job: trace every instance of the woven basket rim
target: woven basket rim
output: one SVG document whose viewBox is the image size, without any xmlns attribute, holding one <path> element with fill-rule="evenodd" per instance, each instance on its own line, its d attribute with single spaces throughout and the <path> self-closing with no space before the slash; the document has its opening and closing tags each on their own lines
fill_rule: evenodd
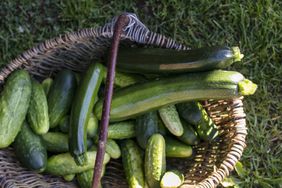
<svg viewBox="0 0 282 188">
<path fill-rule="evenodd" d="M 68 33 L 45 41 L 35 46 L 30 49 L 25 51 L 0 69 L 0 85 L 4 83 L 5 79 L 9 74 L 18 69 L 28 69 L 29 64 L 29 60 L 37 57 L 51 50 L 58 48 L 67 43 L 74 43 L 79 40 L 87 40 L 90 38 L 97 37 L 97 33 L 101 37 L 103 37 L 111 39 L 113 32 L 113 26 L 115 22 L 117 17 L 114 17 L 112 21 L 106 24 L 102 27 L 94 28 L 83 29 L 77 32 Z M 213 173 L 195 186 L 201 188 L 212 188 L 217 186 L 225 177 L 229 175 L 232 170 L 233 170 L 236 163 L 241 158 L 244 148 L 246 147 L 245 140 L 247 133 L 246 123 L 243 115 L 242 119 L 238 120 L 241 126 L 236 127 L 236 135 L 233 140 L 234 140 L 233 146 L 230 148 L 228 153 L 219 168 L 215 169 Z M 178 43 L 172 39 L 164 36 L 160 34 L 152 32 L 141 22 L 139 20 L 136 15 L 131 13 L 127 13 L 128 18 L 129 17 L 130 21 L 127 28 L 125 34 L 123 34 L 121 38 L 142 44 L 149 45 L 154 45 L 168 48 L 172 48 L 178 50 L 185 50 L 189 48 L 182 44 Z M 233 100 L 236 102 L 243 106 L 242 101 L 243 98 Z M 184 187 L 191 187 L 189 186 L 181 186 Z M 244 112 L 237 112 L 243 114 Z"/>
</svg>

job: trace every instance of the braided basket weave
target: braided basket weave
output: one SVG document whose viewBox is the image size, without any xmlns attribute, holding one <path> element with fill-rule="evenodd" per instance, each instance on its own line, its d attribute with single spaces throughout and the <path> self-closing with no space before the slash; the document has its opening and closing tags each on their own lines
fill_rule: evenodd
<svg viewBox="0 0 282 188">
<path fill-rule="evenodd" d="M 203 103 L 205 108 L 210 116 L 219 128 L 219 135 L 212 143 L 202 143 L 194 147 L 194 154 L 192 158 L 186 159 L 168 159 L 167 165 L 180 170 L 185 174 L 185 182 L 181 187 L 213 188 L 217 186 L 234 168 L 235 163 L 239 160 L 245 147 L 245 140 L 247 133 L 245 118 L 245 114 L 243 108 L 242 98 L 227 100 L 210 100 Z M 4 84 L 6 78 L 16 69 L 25 69 L 37 79 L 41 80 L 47 77 L 54 76 L 60 69 L 69 69 L 78 72 L 85 71 L 89 64 L 101 58 L 110 45 L 114 27 L 117 18 L 115 17 L 112 21 L 99 28 L 84 29 L 78 32 L 64 35 L 58 37 L 44 42 L 29 50 L 20 55 L 0 70 L 0 85 Z M 26 169 L 17 161 L 12 148 L 0 150 L 0 188 L 12 188 L 19 187 L 23 188 L 48 187 L 78 187 L 74 182 L 66 182 L 59 177 L 33 172 Z M 183 45 L 178 43 L 171 39 L 156 33 L 149 31 L 138 19 L 134 14 L 128 13 L 129 22 L 121 37 L 121 45 L 128 45 L 132 44 L 141 45 L 148 45 L 179 50 L 187 50 L 188 48 Z M 102 179 L 103 187 L 118 187 L 116 188 L 128 187 L 122 167 L 121 160 L 112 160 L 107 166 L 106 173 Z"/>
</svg>

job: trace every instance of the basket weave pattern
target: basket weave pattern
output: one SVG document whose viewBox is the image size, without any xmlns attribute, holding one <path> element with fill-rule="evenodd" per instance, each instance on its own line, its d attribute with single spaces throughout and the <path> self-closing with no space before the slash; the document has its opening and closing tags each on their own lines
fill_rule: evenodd
<svg viewBox="0 0 282 188">
<path fill-rule="evenodd" d="M 210 100 L 205 102 L 204 106 L 210 116 L 219 128 L 219 136 L 211 143 L 202 143 L 194 148 L 194 154 L 192 158 L 188 159 L 169 159 L 167 165 L 180 170 L 185 174 L 185 182 L 182 187 L 212 188 L 217 186 L 233 169 L 236 163 L 240 158 L 245 147 L 245 140 L 247 133 L 245 118 L 245 114 L 243 108 L 242 98 L 216 101 Z M 3 84 L 10 73 L 17 69 L 26 69 L 36 78 L 40 80 L 47 77 L 55 75 L 60 69 L 69 69 L 78 72 L 85 71 L 89 64 L 94 62 L 103 56 L 104 52 L 109 48 L 113 32 L 113 28 L 116 18 L 113 18 L 113 20 L 102 27 L 96 28 L 84 29 L 76 33 L 71 33 L 46 41 L 23 53 L 0 70 L 0 85 Z M 15 157 L 13 150 L 9 148 L 0 151 L 0 187 L 6 188 L 17 187 L 76 187 L 75 183 L 66 182 L 61 178 L 48 175 L 44 175 L 29 171 L 22 167 Z M 146 26 L 142 24 L 134 14 L 127 14 L 130 20 L 121 37 L 123 45 L 133 44 L 140 45 L 151 45 L 179 50 L 185 50 L 189 48 L 171 39 L 156 33 L 150 32 Z M 103 183 L 104 187 L 128 187 L 125 178 L 121 162 L 121 160 L 112 160 L 107 166 L 106 174 L 103 178 Z"/>
</svg>

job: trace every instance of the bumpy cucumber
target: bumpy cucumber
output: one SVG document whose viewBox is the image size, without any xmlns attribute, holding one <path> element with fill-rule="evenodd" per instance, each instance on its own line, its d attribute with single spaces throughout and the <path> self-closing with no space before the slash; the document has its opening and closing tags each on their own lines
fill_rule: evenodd
<svg viewBox="0 0 282 188">
<path fill-rule="evenodd" d="M 68 135 L 63 133 L 57 132 L 49 132 L 43 135 L 42 134 L 42 139 L 44 142 L 48 151 L 50 152 L 61 153 L 68 152 L 69 148 L 68 139 Z"/>
<path fill-rule="evenodd" d="M 218 134 L 218 130 L 216 126 L 205 110 L 199 102 L 193 101 L 189 101 L 191 102 L 182 103 L 177 105 L 179 113 L 181 114 L 181 117 L 194 126 L 200 138 L 206 141 L 210 141 L 214 139 Z"/>
<path fill-rule="evenodd" d="M 70 153 L 65 153 L 51 156 L 48 160 L 47 163 L 46 172 L 55 175 L 62 176 L 71 174 L 75 174 L 83 172 L 87 170 L 93 169 L 96 157 L 96 151 L 89 151 L 85 154 L 87 154 L 88 161 L 83 165 L 77 165 Z M 108 163 L 110 159 L 110 156 L 106 153 L 104 157 L 103 165 L 104 163 L 104 165 Z"/>
<path fill-rule="evenodd" d="M 42 172 L 46 168 L 47 162 L 47 152 L 43 142 L 42 141 L 39 135 L 34 134 L 26 122 L 24 122 L 21 130 L 17 136 L 14 143 L 15 152 L 17 157 L 22 164 L 28 168 L 35 171 Z"/>
<path fill-rule="evenodd" d="M 71 174 L 63 176 L 64 180 L 68 181 L 72 181 L 75 177 L 75 174 Z"/>
<path fill-rule="evenodd" d="M 189 124 L 183 120 L 181 121 L 184 129 L 184 133 L 179 137 L 177 138 L 180 140 L 184 143 L 190 145 L 197 145 L 200 141 L 198 134 L 194 129 L 192 126 L 192 125 Z"/>
<path fill-rule="evenodd" d="M 160 186 L 162 187 L 160 188 L 176 188 L 180 186 L 184 183 L 184 175 L 180 172 L 176 170 L 170 170 L 172 171 L 167 171 L 163 176 L 161 180 Z"/>
<path fill-rule="evenodd" d="M 177 140 L 170 137 L 165 137 L 166 149 L 166 157 L 173 157 L 186 158 L 191 156 L 192 154 L 192 147 L 181 142 Z"/>
<path fill-rule="evenodd" d="M 137 141 L 140 147 L 144 149 L 146 148 L 146 146 L 147 142 L 152 135 L 156 133 L 158 133 L 159 128 L 158 125 L 158 115 L 157 111 L 152 111 L 141 116 L 137 117 L 136 122 L 136 135 Z"/>
<path fill-rule="evenodd" d="M 43 80 L 41 84 L 43 88 L 46 95 L 48 95 L 50 89 L 53 82 L 53 79 L 51 78 L 45 78 L 47 79 Z"/>
<path fill-rule="evenodd" d="M 245 79 L 243 75 L 237 72 L 217 70 L 215 71 L 197 73 L 193 73 L 167 78 L 127 87 L 116 91 L 113 96 L 111 106 L 110 121 L 119 121 L 135 117 L 146 112 L 155 110 L 163 106 L 193 100 L 216 99 L 222 99 L 235 98 L 244 95 L 250 95 L 254 93 L 257 86 L 249 80 Z M 101 117 L 103 99 L 100 99 L 95 107 L 95 113 L 99 120 Z"/>
<path fill-rule="evenodd" d="M 183 134 L 184 130 L 180 119 L 177 111 L 175 105 L 170 105 L 163 107 L 159 109 L 159 113 L 162 120 L 164 124 L 171 133 L 176 136 L 180 136 Z"/>
<path fill-rule="evenodd" d="M 92 181 L 94 172 L 92 168 L 91 170 L 88 170 L 84 172 L 77 174 L 77 180 L 80 187 L 81 188 L 92 188 Z M 103 166 L 102 171 L 102 176 L 104 175 L 105 171 L 105 166 Z M 102 187 L 101 184 L 99 187 L 103 188 Z"/>
<path fill-rule="evenodd" d="M 93 138 L 97 133 L 98 131 L 98 120 L 93 113 L 90 113 L 90 116 L 87 124 L 87 128 L 86 133 L 87 131 L 87 137 Z"/>
<path fill-rule="evenodd" d="M 220 47 L 214 46 L 212 47 L 207 47 L 182 51 L 178 51 L 173 49 L 151 48 L 122 48 L 119 50 L 117 68 L 124 71 L 136 73 L 172 73 L 191 72 L 195 72 L 226 68 L 235 62 L 240 61 L 243 56 L 240 52 L 239 47 Z"/>
<path fill-rule="evenodd" d="M 165 140 L 162 135 L 158 134 L 153 134 L 148 141 L 146 148 L 145 155 L 145 177 L 148 184 L 150 188 L 160 187 L 160 181 L 162 176 L 165 172 L 166 168 L 165 149 Z"/>
<path fill-rule="evenodd" d="M 63 70 L 57 74 L 51 87 L 48 94 L 47 101 L 48 99 L 48 104 L 49 118 L 50 128 L 53 128 L 57 126 L 62 118 L 69 112 L 72 102 L 75 90 L 77 85 L 75 76 L 73 72 L 68 70 Z"/>
<path fill-rule="evenodd" d="M 27 115 L 28 122 L 32 129 L 36 134 L 44 134 L 48 132 L 49 128 L 49 120 L 48 109 L 47 98 L 43 88 L 41 84 L 34 80 L 32 80 L 32 89 L 30 103 Z"/>
<path fill-rule="evenodd" d="M 137 144 L 132 140 L 124 140 L 121 144 L 122 156 L 122 160 L 125 173 L 128 184 L 130 188 L 135 188 L 140 187 L 138 188 L 143 188 L 145 183 L 144 178 L 143 167 L 143 161 L 140 150 Z"/>
<path fill-rule="evenodd" d="M 135 137 L 136 133 L 135 132 L 135 125 L 134 121 L 125 121 L 121 122 L 115 123 L 109 125 L 108 130 L 108 139 L 124 139 L 131 138 Z"/>
<path fill-rule="evenodd" d="M 64 133 L 68 133 L 69 131 L 70 118 L 69 115 L 64 116 L 62 119 L 61 119 L 59 123 L 59 127 L 60 131 Z"/>
<path fill-rule="evenodd" d="M 106 146 L 105 151 L 106 149 L 106 151 L 110 156 L 111 158 L 116 159 L 120 157 L 121 155 L 121 151 L 119 146 L 116 142 L 115 140 L 111 139 L 107 139 Z M 99 140 L 98 136 L 95 136 L 94 139 L 94 143 L 98 144 L 98 138 Z"/>
<path fill-rule="evenodd" d="M 30 99 L 31 93 L 31 84 L 30 77 L 27 71 L 23 70 L 19 70 L 14 72 L 8 77 L 3 89 L 0 95 L 0 148 L 5 148 L 9 146 L 14 140 L 20 130 L 27 113 L 29 106 Z"/>
<path fill-rule="evenodd" d="M 85 74 L 80 83 L 80 85 L 75 95 L 73 104 L 72 105 L 70 120 L 69 138 L 69 142 L 70 146 L 69 145 L 70 152 L 76 161 L 78 165 L 83 165 L 87 160 L 86 156 L 87 146 L 87 125 L 89 121 L 90 115 L 94 105 L 95 99 L 97 96 L 104 74 L 104 70 L 101 64 L 97 63 L 98 64 L 91 64 Z"/>
</svg>

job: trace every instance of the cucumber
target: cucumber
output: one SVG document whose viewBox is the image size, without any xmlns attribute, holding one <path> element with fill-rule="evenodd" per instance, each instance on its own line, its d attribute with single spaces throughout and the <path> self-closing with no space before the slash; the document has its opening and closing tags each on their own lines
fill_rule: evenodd
<svg viewBox="0 0 282 188">
<path fill-rule="evenodd" d="M 60 131 L 64 133 L 68 133 L 69 131 L 70 122 L 70 118 L 69 115 L 64 116 L 62 119 L 61 119 L 59 123 L 59 127 Z"/>
<path fill-rule="evenodd" d="M 184 130 L 184 132 L 180 137 L 176 137 L 184 143 L 188 145 L 197 145 L 200 141 L 198 134 L 194 129 L 192 126 L 192 125 L 189 124 L 183 120 L 181 120 Z"/>
<path fill-rule="evenodd" d="M 117 90 L 114 94 L 112 99 L 110 115 L 110 121 L 119 121 L 135 117 L 144 113 L 155 110 L 166 105 L 179 103 L 193 100 L 216 99 L 222 99 L 235 98 L 244 95 L 250 95 L 254 93 L 257 87 L 254 83 L 244 78 L 242 74 L 232 71 L 228 71 L 216 70 L 216 71 L 193 73 L 167 78 L 131 86 Z M 103 99 L 100 99 L 95 106 L 95 113 L 99 119 L 101 118 Z"/>
<path fill-rule="evenodd" d="M 24 121 L 29 107 L 30 98 L 31 94 L 31 84 L 30 77 L 27 71 L 23 70 L 17 70 L 8 77 L 3 89 L 0 95 L 0 149 L 8 147 L 14 140 L 19 132 Z"/>
<path fill-rule="evenodd" d="M 145 157 L 145 177 L 148 184 L 150 188 L 160 187 L 160 181 L 163 174 L 165 173 L 166 169 L 166 165 L 165 152 L 166 154 L 165 147 L 165 140 L 163 136 L 159 134 L 155 134 L 150 137 L 146 146 Z"/>
<path fill-rule="evenodd" d="M 51 87 L 51 86 L 53 83 L 53 79 L 51 78 L 45 78 L 47 79 L 43 80 L 41 84 L 43 88 L 46 95 L 47 96 Z"/>
<path fill-rule="evenodd" d="M 118 145 L 114 140 L 110 139 L 108 139 L 106 145 L 106 151 L 110 156 L 110 157 L 114 159 L 118 159 L 121 155 L 121 151 Z"/>
<path fill-rule="evenodd" d="M 40 135 L 43 134 L 47 133 L 49 129 L 49 120 L 48 109 L 47 98 L 43 88 L 41 84 L 34 80 L 32 80 L 32 89 L 30 102 L 28 111 L 27 116 L 28 121 L 30 126 L 35 133 Z"/>
<path fill-rule="evenodd" d="M 63 176 L 64 180 L 68 181 L 72 181 L 75 177 L 75 174 L 71 174 Z"/>
<path fill-rule="evenodd" d="M 87 137 L 93 138 L 97 133 L 98 131 L 98 120 L 93 113 L 90 113 L 90 115 L 87 125 Z"/>
<path fill-rule="evenodd" d="M 90 116 L 92 110 L 94 105 L 95 99 L 96 98 L 103 78 L 104 72 L 103 66 L 98 63 L 96 64 L 91 64 L 85 74 L 80 83 L 80 85 L 75 95 L 73 104 L 72 105 L 70 120 L 69 139 L 69 147 L 71 155 L 73 156 L 78 165 L 84 165 L 87 161 L 86 155 L 87 147 L 87 126 Z"/>
<path fill-rule="evenodd" d="M 133 121 L 122 121 L 124 122 L 120 122 L 114 123 L 109 125 L 108 130 L 108 139 L 119 139 L 117 140 L 131 138 L 135 137 L 136 133 L 135 132 L 135 125 Z"/>
<path fill-rule="evenodd" d="M 83 172 L 91 169 L 93 170 L 96 157 L 96 151 L 89 151 L 86 153 L 88 159 L 85 165 L 77 165 L 70 153 L 66 153 L 50 156 L 52 157 L 48 158 L 46 170 L 45 171 L 50 174 L 59 176 L 63 176 L 71 174 L 75 174 Z M 110 159 L 110 157 L 106 152 L 105 154 L 103 163 L 104 165 L 108 163 Z"/>
<path fill-rule="evenodd" d="M 68 135 L 63 133 L 57 132 L 49 132 L 43 135 L 42 134 L 42 139 L 46 145 L 47 151 L 57 153 L 62 153 L 67 152 L 69 151 L 68 136 Z"/>
<path fill-rule="evenodd" d="M 92 184 L 93 176 L 94 172 L 92 168 L 91 170 L 88 170 L 84 172 L 77 174 L 77 180 L 80 187 L 81 188 L 92 188 Z M 105 166 L 103 166 L 102 171 L 102 176 L 104 175 L 105 171 Z M 101 183 L 99 187 L 101 187 L 102 188 Z"/>
<path fill-rule="evenodd" d="M 138 188 L 136 187 L 142 188 L 146 185 L 145 184 L 143 169 L 143 161 L 140 150 L 137 144 L 132 140 L 127 139 L 129 140 L 126 140 L 122 141 L 121 145 L 122 157 L 122 161 L 127 181 L 130 188 Z"/>
<path fill-rule="evenodd" d="M 181 186 L 184 182 L 184 175 L 180 172 L 176 170 L 170 170 L 172 171 L 167 171 L 163 176 L 161 180 L 160 186 L 162 187 L 160 188 L 176 188 Z"/>
<path fill-rule="evenodd" d="M 171 157 L 186 158 L 191 156 L 192 154 L 192 147 L 181 142 L 177 140 L 170 137 L 165 137 L 166 149 L 166 157 Z"/>
<path fill-rule="evenodd" d="M 43 142 L 40 137 L 40 136 L 32 132 L 32 131 L 26 122 L 24 122 L 21 130 L 17 136 L 14 143 L 14 147 L 16 155 L 19 161 L 26 167 L 31 170 L 36 170 L 34 171 L 42 172 L 45 170 L 47 163 L 47 152 Z"/>
<path fill-rule="evenodd" d="M 240 49 L 237 47 L 228 48 L 230 47 L 211 46 L 213 47 L 208 47 L 193 49 L 182 51 L 172 49 L 152 48 L 123 48 L 119 49 L 117 68 L 123 71 L 135 73 L 172 73 L 195 72 L 204 71 L 216 69 L 221 69 L 225 68 L 229 66 L 235 62 L 239 61 L 243 58 L 243 54 L 240 53 Z"/>
<path fill-rule="evenodd" d="M 152 111 L 136 118 L 136 138 L 138 143 L 141 148 L 145 149 L 146 147 L 147 142 L 152 135 L 156 133 L 158 133 L 159 128 L 158 125 L 158 115 L 157 111 Z"/>
<path fill-rule="evenodd" d="M 159 133 L 164 136 L 168 134 L 167 128 L 165 126 L 163 122 L 159 116 L 158 121 L 158 133 Z"/>
<path fill-rule="evenodd" d="M 47 99 L 48 103 L 49 118 L 50 128 L 53 128 L 57 126 L 62 118 L 69 112 L 73 98 L 75 89 L 76 89 L 76 85 L 77 85 L 75 76 L 73 72 L 68 70 L 63 70 L 57 74 L 51 87 L 49 91 Z"/>
<path fill-rule="evenodd" d="M 158 110 L 161 118 L 164 124 L 170 132 L 171 133 L 176 136 L 180 136 L 183 134 L 184 130 L 180 119 L 177 111 L 175 105 L 170 105 L 163 107 Z"/>
<path fill-rule="evenodd" d="M 200 138 L 206 141 L 210 141 L 214 139 L 218 134 L 218 130 L 216 126 L 208 115 L 207 113 L 200 103 L 196 101 L 192 101 L 184 103 L 178 104 L 177 105 L 178 110 L 181 115 L 181 117 L 194 126 Z"/>
</svg>

